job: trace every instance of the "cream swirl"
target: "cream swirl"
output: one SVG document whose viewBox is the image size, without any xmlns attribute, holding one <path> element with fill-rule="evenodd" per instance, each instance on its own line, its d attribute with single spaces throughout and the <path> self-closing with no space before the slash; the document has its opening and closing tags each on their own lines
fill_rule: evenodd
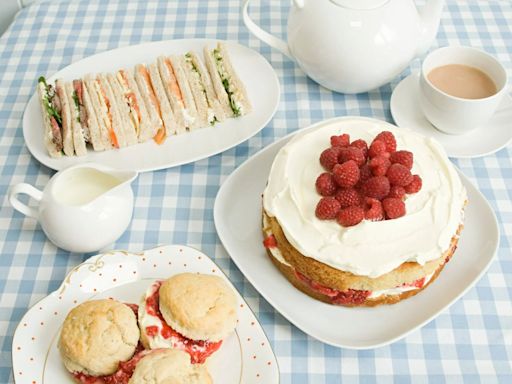
<svg viewBox="0 0 512 384">
<path fill-rule="evenodd" d="M 374 278 L 389 272 L 407 261 L 424 264 L 441 256 L 449 247 L 452 238 L 456 233 L 461 220 L 461 211 L 466 200 L 466 192 L 457 173 L 440 144 L 434 140 L 378 120 L 363 118 L 347 118 L 322 124 L 298 134 L 279 151 L 273 163 L 263 198 L 264 208 L 268 215 L 276 218 L 289 242 L 301 253 L 340 270 Z M 316 218 L 315 207 L 320 197 L 315 188 L 315 179 L 324 171 L 319 162 L 320 153 L 330 145 L 329 136 L 349 133 L 351 140 L 362 139 L 369 143 L 383 130 L 392 131 L 397 141 L 397 148 L 411 151 L 414 155 L 413 173 L 421 176 L 424 184 L 419 192 L 408 196 L 406 200 L 406 215 L 398 219 L 376 222 L 364 221 L 354 227 L 343 227 L 334 221 L 323 221 Z"/>
</svg>

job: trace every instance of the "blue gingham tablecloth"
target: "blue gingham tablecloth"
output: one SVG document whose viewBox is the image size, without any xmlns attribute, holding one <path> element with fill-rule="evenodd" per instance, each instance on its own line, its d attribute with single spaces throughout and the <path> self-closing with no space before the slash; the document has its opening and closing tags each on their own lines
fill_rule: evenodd
<svg viewBox="0 0 512 384">
<path fill-rule="evenodd" d="M 214 200 L 220 185 L 235 168 L 263 147 L 288 133 L 330 117 L 348 115 L 370 116 L 392 121 L 388 101 L 395 85 L 419 64 L 417 60 L 397 79 L 376 91 L 355 96 L 331 93 L 310 80 L 290 61 L 249 34 L 240 17 L 241 2 L 237 0 L 156 1 L 91 0 L 39 2 L 20 12 L 12 25 L 0 39 L 0 191 L 4 198 L 0 213 L 0 383 L 12 382 L 11 347 L 14 330 L 19 320 L 31 305 L 57 288 L 68 271 L 90 255 L 72 254 L 58 249 L 48 242 L 37 224 L 12 210 L 5 197 L 9 185 L 25 181 L 42 189 L 54 172 L 39 164 L 29 153 L 22 138 L 22 115 L 40 73 L 50 75 L 67 65 L 95 53 L 123 46 L 158 40 L 201 37 L 235 40 L 262 53 L 275 69 L 282 85 L 281 101 L 274 119 L 257 135 L 236 147 L 218 155 L 184 166 L 141 175 L 133 185 L 136 198 L 133 220 L 128 230 L 115 245 L 116 249 L 143 250 L 161 243 L 181 243 L 197 247 L 215 259 L 244 296 L 260 320 L 273 346 L 279 362 L 282 383 L 393 383 L 454 382 L 512 383 L 512 245 L 512 148 L 506 148 L 493 155 L 478 159 L 454 161 L 479 188 L 491 203 L 500 222 L 501 242 L 497 257 L 487 273 L 473 289 L 437 318 L 399 342 L 373 350 L 363 351 L 344 350 L 326 345 L 308 336 L 293 326 L 269 305 L 245 279 L 231 261 L 216 235 L 213 219 Z M 436 45 L 461 44 L 479 47 L 497 56 L 512 74 L 512 1 L 449 1 L 445 6 Z M 260 0 L 251 10 L 252 17 L 267 30 L 281 37 L 285 35 L 289 1 Z"/>
</svg>

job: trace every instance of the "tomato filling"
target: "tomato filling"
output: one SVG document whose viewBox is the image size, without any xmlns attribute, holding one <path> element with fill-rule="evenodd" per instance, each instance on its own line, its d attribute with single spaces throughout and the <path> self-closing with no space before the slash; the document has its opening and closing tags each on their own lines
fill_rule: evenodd
<svg viewBox="0 0 512 384">
<path fill-rule="evenodd" d="M 165 321 L 159 309 L 159 291 L 162 281 L 158 281 L 153 284 L 153 293 L 147 297 L 145 302 L 146 306 L 146 312 L 151 316 L 156 317 L 160 320 L 161 326 L 150 326 L 146 327 L 146 332 L 147 336 L 152 337 L 158 336 L 158 331 L 164 339 L 169 340 L 173 348 L 183 350 L 190 355 L 192 363 L 204 363 L 208 357 L 220 348 L 222 341 L 212 342 L 205 340 L 193 340 L 188 338 L 171 328 Z"/>
<path fill-rule="evenodd" d="M 74 378 L 78 383 L 85 384 L 127 384 L 133 373 L 138 362 L 147 354 L 151 352 L 150 350 L 145 350 L 140 342 L 139 342 L 132 358 L 124 362 L 119 362 L 117 371 L 110 375 L 100 376 L 93 376 L 80 372 L 73 373 Z M 138 312 L 138 304 L 124 303 L 132 309 L 136 316 Z"/>
</svg>

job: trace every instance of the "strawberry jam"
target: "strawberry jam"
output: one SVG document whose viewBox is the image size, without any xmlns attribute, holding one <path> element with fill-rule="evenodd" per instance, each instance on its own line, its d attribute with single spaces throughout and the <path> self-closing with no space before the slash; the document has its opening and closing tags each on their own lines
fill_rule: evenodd
<svg viewBox="0 0 512 384">
<path fill-rule="evenodd" d="M 100 376 L 92 376 L 84 373 L 78 372 L 73 373 L 74 378 L 78 383 L 85 384 L 127 384 L 132 375 L 136 365 L 140 359 L 150 352 L 150 351 L 144 349 L 141 343 L 139 342 L 132 358 L 124 362 L 119 362 L 117 371 L 110 375 Z M 135 314 L 137 317 L 138 305 L 136 304 L 125 303 Z"/>
<path fill-rule="evenodd" d="M 146 334 L 150 337 L 155 337 L 159 331 L 161 336 L 169 342 L 170 347 L 182 350 L 186 352 L 190 355 L 192 363 L 204 363 L 208 357 L 220 348 L 222 341 L 212 342 L 205 340 L 192 340 L 177 332 L 166 323 L 159 309 L 159 290 L 162 283 L 161 281 L 157 281 L 152 285 L 153 293 L 147 297 L 145 302 L 146 306 L 146 311 L 148 315 L 159 318 L 161 326 L 150 326 L 146 327 Z"/>
<path fill-rule="evenodd" d="M 327 296 L 331 299 L 332 304 L 345 305 L 353 304 L 354 305 L 362 304 L 371 294 L 371 291 L 363 290 L 357 290 L 349 289 L 345 291 L 341 291 L 330 288 L 322 285 L 312 280 L 299 272 L 295 270 L 295 274 L 297 278 L 302 282 L 307 285 L 313 290 L 319 293 L 323 294 Z"/>
</svg>

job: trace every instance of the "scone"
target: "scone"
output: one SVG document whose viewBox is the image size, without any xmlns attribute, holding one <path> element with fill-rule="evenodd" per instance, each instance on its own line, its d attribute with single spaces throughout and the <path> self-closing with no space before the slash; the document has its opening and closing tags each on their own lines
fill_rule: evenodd
<svg viewBox="0 0 512 384">
<path fill-rule="evenodd" d="M 58 344 L 62 360 L 66 368 L 75 378 L 78 383 L 88 379 L 88 382 L 102 383 L 101 378 L 116 374 L 122 364 L 130 360 L 142 349 L 139 344 L 140 334 L 136 316 L 137 306 L 129 306 L 114 300 L 106 299 L 85 302 L 72 309 L 64 320 Z M 95 382 L 94 378 L 99 378 Z"/>
<path fill-rule="evenodd" d="M 142 299 L 139 309 L 139 323 L 142 342 L 146 348 L 171 348 L 183 350 L 189 354 L 193 363 L 202 363 L 213 353 L 220 348 L 223 339 L 235 330 L 237 319 L 237 300 L 233 291 L 223 279 L 217 276 L 201 274 L 183 273 L 174 276 L 165 281 L 157 281 L 151 285 Z"/>
<path fill-rule="evenodd" d="M 273 263 L 294 286 L 314 298 L 332 304 L 350 306 L 371 306 L 396 303 L 423 290 L 436 279 L 455 251 L 462 227 L 467 196 L 463 184 L 441 145 L 434 140 L 378 120 L 362 118 L 348 118 L 322 124 L 298 134 L 279 151 L 274 160 L 263 196 L 263 210 L 262 225 L 265 247 Z"/>
<path fill-rule="evenodd" d="M 153 351 L 142 358 L 138 363 L 128 384 L 211 384 L 212 380 L 205 365 L 191 363 L 189 355 L 181 350 L 173 349 L 159 349 Z"/>
</svg>

